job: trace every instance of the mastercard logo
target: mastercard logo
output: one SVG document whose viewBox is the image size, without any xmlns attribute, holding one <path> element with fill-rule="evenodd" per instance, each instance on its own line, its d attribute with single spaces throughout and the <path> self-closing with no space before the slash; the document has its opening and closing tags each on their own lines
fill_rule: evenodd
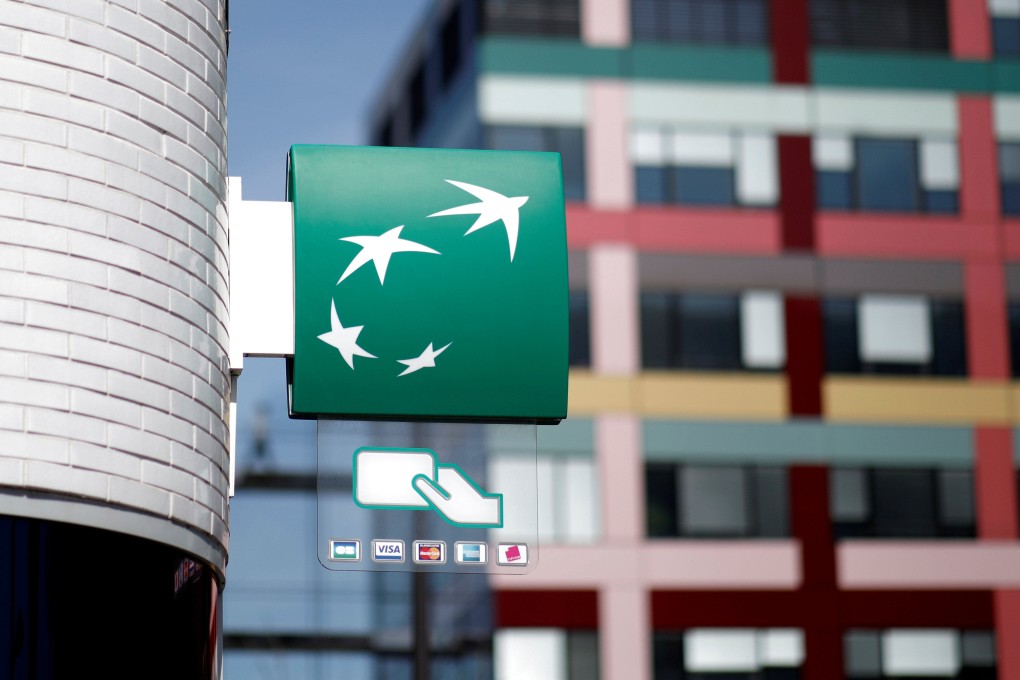
<svg viewBox="0 0 1020 680">
<path fill-rule="evenodd" d="M 443 563 L 446 561 L 445 550 L 445 544 L 442 542 L 415 542 L 415 562 L 428 562 Z"/>
</svg>

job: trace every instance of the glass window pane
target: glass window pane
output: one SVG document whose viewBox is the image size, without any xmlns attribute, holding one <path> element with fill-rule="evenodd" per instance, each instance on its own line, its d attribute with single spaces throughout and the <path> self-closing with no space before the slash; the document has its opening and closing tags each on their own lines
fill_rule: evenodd
<svg viewBox="0 0 1020 680">
<path fill-rule="evenodd" d="M 681 364 L 683 368 L 710 370 L 735 370 L 741 368 L 740 318 L 739 298 L 735 296 L 690 294 L 681 296 L 679 301 L 680 317 L 680 340 Z"/>
<path fill-rule="evenodd" d="M 645 476 L 646 514 L 647 536 L 652 537 L 672 537 L 678 535 L 677 520 L 677 497 L 676 466 L 671 464 L 655 464 L 651 463 L 646 465 Z"/>
<path fill-rule="evenodd" d="M 818 207 L 822 209 L 847 210 L 852 207 L 852 172 L 821 170 L 816 172 L 816 186 Z"/>
<path fill-rule="evenodd" d="M 995 634 L 991 631 L 962 631 L 962 662 L 964 666 L 973 667 L 995 667 L 997 658 L 995 647 Z"/>
<path fill-rule="evenodd" d="M 940 523 L 952 527 L 970 527 L 974 525 L 975 519 L 973 476 L 969 470 L 940 470 L 938 474 L 939 492 L 939 515 Z"/>
<path fill-rule="evenodd" d="M 683 658 L 682 654 L 683 642 L 683 633 L 653 631 L 653 651 L 654 679 L 675 679 L 683 677 Z"/>
<path fill-rule="evenodd" d="M 748 629 L 694 629 L 687 631 L 684 637 L 684 659 L 685 669 L 690 672 L 718 673 L 722 672 L 753 673 L 759 670 L 756 631 Z"/>
<path fill-rule="evenodd" d="M 561 153 L 565 199 L 571 201 L 582 201 L 585 197 L 585 160 L 584 133 L 581 128 L 549 128 L 549 133 L 551 138 L 547 150 Z"/>
<path fill-rule="evenodd" d="M 873 631 L 852 631 L 845 634 L 844 639 L 844 652 L 846 673 L 849 678 L 874 678 L 881 677 L 881 659 L 880 638 L 878 633 Z"/>
<path fill-rule="evenodd" d="M 636 194 L 636 201 L 641 204 L 662 204 L 667 202 L 666 187 L 666 169 L 662 167 L 650 166 L 637 166 L 635 170 Z"/>
<path fill-rule="evenodd" d="M 875 469 L 872 473 L 873 514 L 876 537 L 936 537 L 935 516 L 935 492 L 932 472 L 928 470 L 909 470 Z"/>
<path fill-rule="evenodd" d="M 1012 17 L 996 17 L 992 16 L 992 27 L 994 50 L 995 56 L 1012 57 L 1020 56 L 1020 19 Z"/>
<path fill-rule="evenodd" d="M 901 629 L 886 631 L 882 637 L 882 659 L 883 671 L 886 676 L 931 677 L 955 677 L 960 669 L 960 647 L 958 630 L 920 629 L 911 630 Z"/>
<path fill-rule="evenodd" d="M 846 522 L 863 522 L 868 520 L 870 513 L 870 500 L 867 475 L 864 470 L 855 468 L 831 468 L 829 477 L 830 481 L 830 509 L 833 521 Z"/>
<path fill-rule="evenodd" d="M 730 206 L 734 204 L 734 173 L 732 168 L 698 167 L 675 167 L 673 171 L 673 193 L 675 201 L 680 204 Z"/>
<path fill-rule="evenodd" d="M 927 212 L 935 214 L 954 214 L 958 212 L 958 192 L 953 190 L 929 190 L 924 192 L 925 198 L 925 207 Z"/>
<path fill-rule="evenodd" d="M 858 347 L 857 316 L 857 306 L 855 300 L 847 298 L 831 298 L 823 301 L 822 309 L 826 358 L 826 371 L 832 373 L 858 373 L 861 369 Z"/>
<path fill-rule="evenodd" d="M 569 296 L 569 364 L 573 366 L 590 366 L 590 325 L 589 298 L 586 291 L 570 291 Z"/>
<path fill-rule="evenodd" d="M 757 530 L 756 535 L 764 538 L 783 537 L 789 536 L 789 506 L 787 480 L 787 473 L 785 468 L 760 468 L 755 471 L 756 484 L 755 493 Z"/>
<path fill-rule="evenodd" d="M 676 347 L 677 342 L 676 329 L 675 296 L 665 293 L 642 293 L 640 301 L 641 309 L 641 330 L 642 364 L 644 368 L 667 368 L 675 366 L 678 353 Z"/>
<path fill-rule="evenodd" d="M 496 680 L 512 680 L 518 678 L 530 678 L 536 680 L 562 680 L 562 674 L 567 662 L 566 632 L 558 629 L 544 628 L 509 628 L 496 631 L 493 636 L 493 658 Z"/>
<path fill-rule="evenodd" d="M 916 143 L 909 140 L 869 139 L 859 139 L 856 146 L 857 168 L 857 192 L 859 207 L 865 210 L 884 211 L 914 211 L 918 210 L 919 188 L 918 181 Z"/>
<path fill-rule="evenodd" d="M 956 376 L 963 376 L 967 374 L 966 341 L 964 311 L 962 302 L 955 300 L 931 300 L 930 305 L 932 324 L 933 348 L 932 371 L 935 375 Z"/>
<path fill-rule="evenodd" d="M 680 469 L 680 517 L 683 536 L 746 536 L 749 532 L 748 524 L 746 474 L 744 469 L 737 467 L 717 467 L 685 466 Z"/>
<path fill-rule="evenodd" d="M 1002 210 L 1005 215 L 1020 215 L 1020 182 L 1014 183 L 1004 183 L 1000 184 L 1001 196 Z"/>
<path fill-rule="evenodd" d="M 1020 143 L 999 143 L 999 163 L 1000 179 L 1005 182 L 1016 182 L 1020 181 Z"/>
<path fill-rule="evenodd" d="M 1020 302 L 1009 302 L 1008 307 L 1010 338 L 1010 351 L 1012 371 L 1012 377 L 1020 377 Z"/>
<path fill-rule="evenodd" d="M 569 631 L 567 640 L 568 648 L 568 665 L 567 680 L 588 680 L 599 677 L 599 667 L 598 660 L 599 654 L 597 634 L 593 631 Z"/>
<path fill-rule="evenodd" d="M 541 128 L 525 126 L 488 126 L 487 131 L 487 148 L 497 150 L 538 151 L 545 151 L 545 139 Z"/>
</svg>

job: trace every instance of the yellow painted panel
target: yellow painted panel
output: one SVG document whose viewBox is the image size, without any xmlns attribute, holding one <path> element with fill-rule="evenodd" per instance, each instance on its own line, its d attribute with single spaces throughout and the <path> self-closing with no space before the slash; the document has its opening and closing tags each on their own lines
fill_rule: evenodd
<svg viewBox="0 0 1020 680">
<path fill-rule="evenodd" d="M 975 382 L 962 379 L 845 377 L 828 377 L 823 384 L 823 400 L 826 418 L 836 421 L 955 423 L 977 423 L 1004 424 L 1009 422 L 1011 413 L 1010 387 L 1006 383 L 994 382 Z"/>
<path fill-rule="evenodd" d="M 711 418 L 735 418 L 759 420 L 781 420 L 787 417 L 787 384 L 783 375 L 756 375 L 683 372 L 685 373 L 643 373 L 638 379 L 638 396 L 639 410 L 642 415 Z"/>
<path fill-rule="evenodd" d="M 576 416 L 587 415 L 596 415 L 600 413 L 633 413 L 636 401 L 634 397 L 635 381 L 633 377 L 607 376 L 598 376 L 588 371 L 571 371 L 569 376 L 568 397 L 568 414 Z"/>
</svg>

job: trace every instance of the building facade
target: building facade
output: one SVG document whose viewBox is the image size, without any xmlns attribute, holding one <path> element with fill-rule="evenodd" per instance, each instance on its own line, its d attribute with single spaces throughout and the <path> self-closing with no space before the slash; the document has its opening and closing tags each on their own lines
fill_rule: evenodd
<svg viewBox="0 0 1020 680">
<path fill-rule="evenodd" d="M 570 419 L 541 433 L 540 475 L 543 539 L 541 565 L 529 578 L 492 578 L 495 677 L 621 678 L 1020 678 L 1020 555 L 1016 485 L 1020 313 L 1020 4 L 1012 0 L 483 0 L 438 2 L 380 96 L 372 119 L 376 144 L 543 150 L 562 153 L 570 248 L 571 352 Z"/>
<path fill-rule="evenodd" d="M 0 3 L 0 657 L 3 677 L 220 677 L 220 594 L 227 554 L 228 435 L 226 152 L 227 0 L 5 0 Z"/>
</svg>

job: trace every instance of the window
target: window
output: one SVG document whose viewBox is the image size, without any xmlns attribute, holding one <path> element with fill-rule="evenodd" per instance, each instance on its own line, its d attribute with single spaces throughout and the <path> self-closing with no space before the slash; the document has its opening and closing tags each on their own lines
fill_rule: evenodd
<svg viewBox="0 0 1020 680">
<path fill-rule="evenodd" d="M 990 17 L 993 48 L 995 56 L 1013 58 L 1020 57 L 1020 4 L 1007 0 L 988 0 L 988 8 Z"/>
<path fill-rule="evenodd" d="M 649 537 L 723 538 L 782 537 L 789 535 L 789 516 L 786 468 L 747 466 L 720 466 L 665 463 L 647 463 L 646 468 L 646 507 L 647 533 Z"/>
<path fill-rule="evenodd" d="M 584 630 L 566 630 L 554 628 L 506 628 L 495 631 L 493 638 L 493 661 L 496 680 L 507 680 L 526 677 L 530 680 L 588 680 L 599 677 L 598 662 L 598 637 L 596 631 Z"/>
<path fill-rule="evenodd" d="M 569 296 L 569 366 L 590 366 L 591 362 L 590 349 L 590 326 L 589 297 L 587 291 L 570 291 Z"/>
<path fill-rule="evenodd" d="M 749 629 L 702 628 L 681 632 L 655 631 L 653 635 L 653 647 L 654 679 L 659 680 L 707 680 L 714 678 L 729 680 L 797 680 L 800 676 L 800 668 L 804 659 L 804 636 L 802 630 L 793 628 Z"/>
<path fill-rule="evenodd" d="M 851 138 L 832 135 L 820 135 L 813 140 L 813 153 L 816 172 L 817 205 L 822 209 L 888 212 L 921 212 L 935 214 L 952 214 L 958 212 L 959 169 L 956 142 L 945 139 L 901 139 Z"/>
<path fill-rule="evenodd" d="M 546 151 L 561 153 L 565 199 L 572 201 L 583 201 L 585 196 L 585 166 L 584 133 L 583 128 L 563 127 L 499 126 L 486 127 L 486 145 L 488 149 L 530 151 Z"/>
<path fill-rule="evenodd" d="M 892 51 L 948 51 L 948 25 L 946 0 L 810 0 L 811 39 L 814 46 Z"/>
<path fill-rule="evenodd" d="M 922 296 L 871 294 L 853 298 L 829 298 L 823 301 L 822 308 L 827 372 L 914 375 L 964 376 L 967 372 L 963 306 L 960 301 L 927 299 Z"/>
<path fill-rule="evenodd" d="M 972 471 L 963 469 L 915 469 L 838 467 L 830 469 L 830 508 L 835 538 L 928 538 L 973 537 L 975 533 L 975 512 Z"/>
<path fill-rule="evenodd" d="M 633 40 L 638 41 L 672 42 L 679 43 L 719 45 L 766 45 L 769 38 L 769 16 L 767 0 L 631 0 L 631 21 Z"/>
<path fill-rule="evenodd" d="M 424 64 L 419 66 L 411 80 L 410 85 L 410 120 L 412 137 L 416 137 L 425 121 L 426 113 L 426 105 L 427 101 L 426 94 L 425 73 Z"/>
<path fill-rule="evenodd" d="M 580 0 L 482 0 L 482 29 L 484 33 L 515 35 L 578 38 L 580 34 Z"/>
<path fill-rule="evenodd" d="M 727 370 L 780 370 L 785 363 L 785 338 L 781 295 L 774 291 L 748 291 L 739 295 L 689 293 L 644 292 L 640 295 L 642 363 L 645 368 L 662 369 Z"/>
<path fill-rule="evenodd" d="M 995 680 L 997 664 L 994 633 L 985 630 L 925 629 L 892 629 L 884 631 L 868 630 L 849 630 L 844 635 L 844 660 L 847 679 L 911 677 L 972 679 L 977 680 Z"/>
<path fill-rule="evenodd" d="M 1014 378 L 1020 377 L 1020 302 L 1015 301 L 1008 303 L 1008 311 L 1010 335 L 1010 347 L 1012 374 Z"/>
<path fill-rule="evenodd" d="M 999 143 L 999 168 L 1002 211 L 1005 215 L 1020 215 L 1020 142 Z"/>
<path fill-rule="evenodd" d="M 442 65 L 441 74 L 442 84 L 445 88 L 451 83 L 460 68 L 462 56 L 461 29 L 463 10 L 463 4 L 459 2 L 449 14 L 442 25 L 440 36 L 442 48 Z"/>
<path fill-rule="evenodd" d="M 681 130 L 642 127 L 631 131 L 631 156 L 635 169 L 636 201 L 643 204 L 670 204 L 716 206 L 774 206 L 778 199 L 778 183 L 775 138 L 768 133 L 696 132 Z"/>
</svg>

